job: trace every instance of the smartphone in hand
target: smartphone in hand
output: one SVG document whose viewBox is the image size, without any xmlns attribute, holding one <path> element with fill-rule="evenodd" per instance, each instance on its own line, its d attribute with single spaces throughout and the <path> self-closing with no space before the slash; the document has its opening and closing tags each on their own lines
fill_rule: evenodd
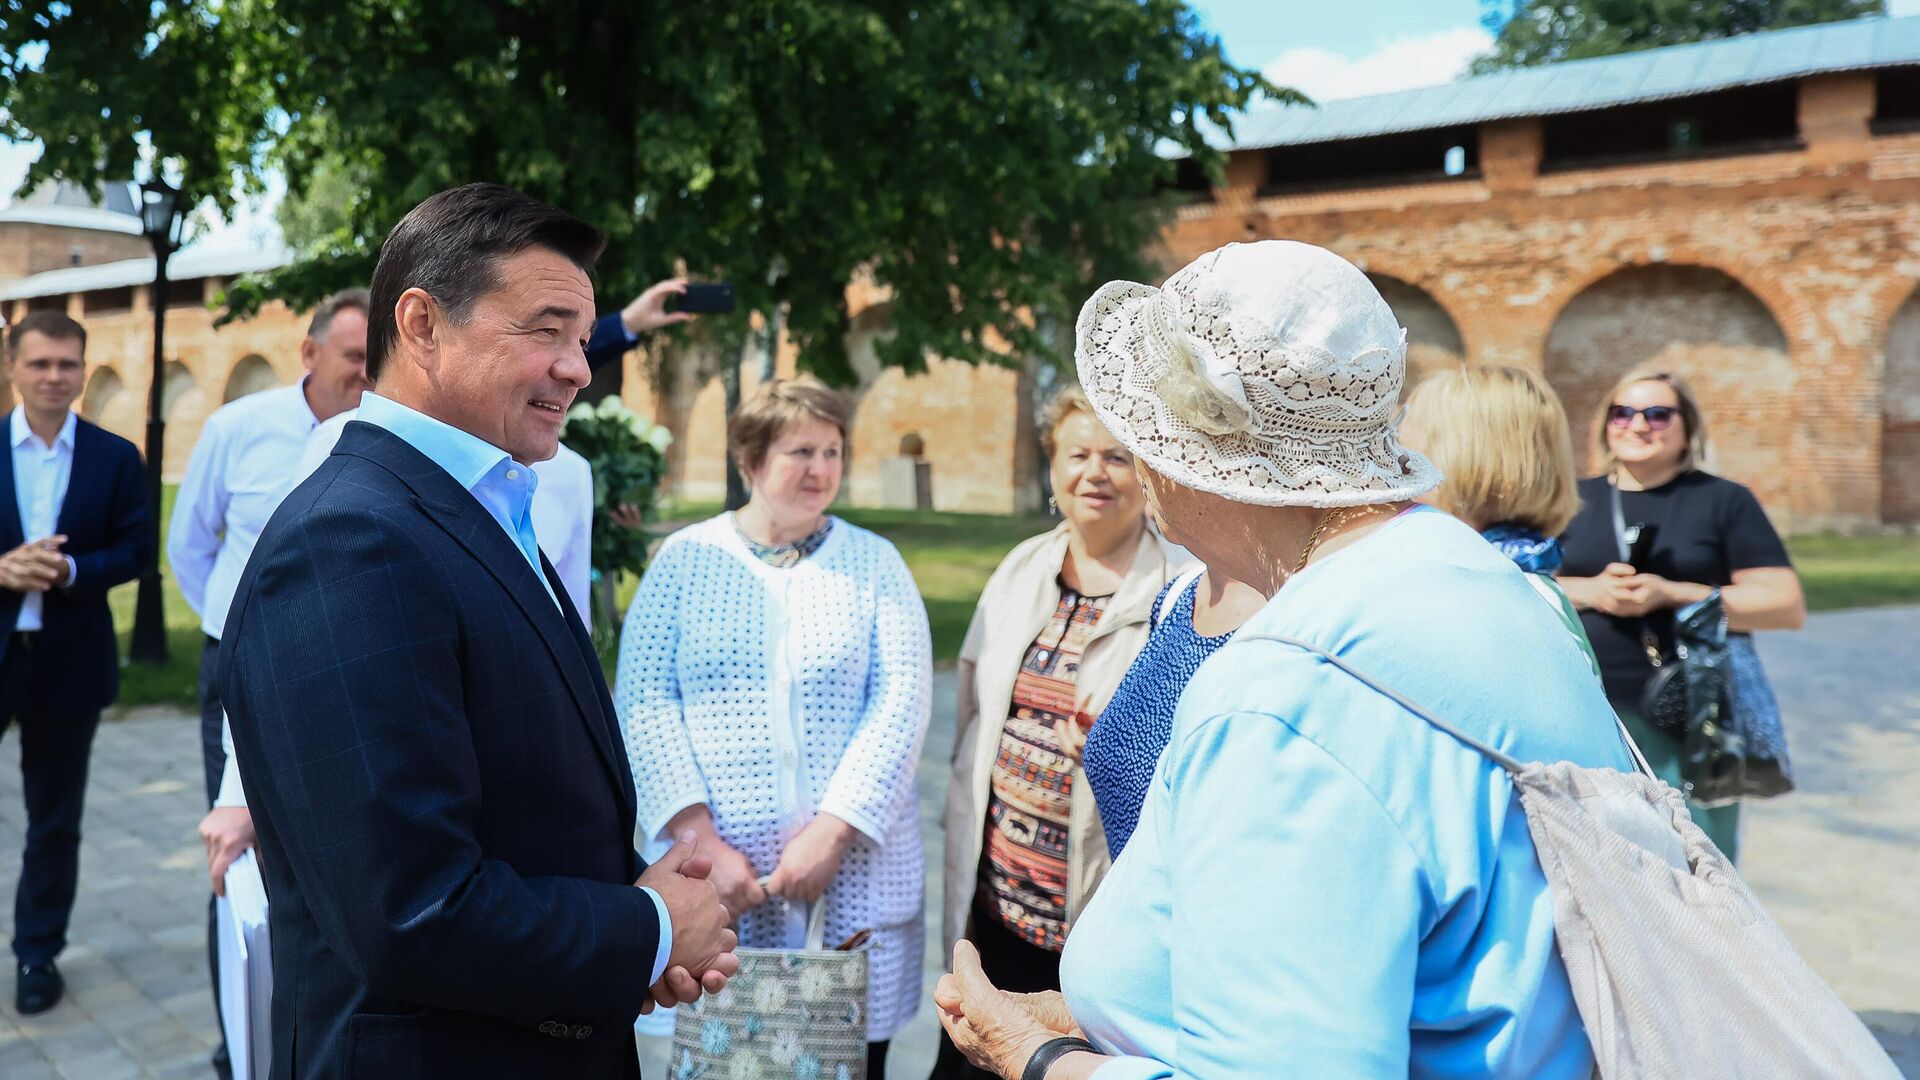
<svg viewBox="0 0 1920 1080">
<path fill-rule="evenodd" d="M 1625 535 L 1628 545 L 1628 563 L 1638 572 L 1646 572 L 1657 533 L 1657 526 L 1652 524 L 1637 523 L 1626 528 Z"/>
<path fill-rule="evenodd" d="M 690 313 L 729 313 L 735 309 L 735 299 L 733 285 L 726 283 L 689 283 L 684 292 L 672 301 L 672 310 Z"/>
</svg>

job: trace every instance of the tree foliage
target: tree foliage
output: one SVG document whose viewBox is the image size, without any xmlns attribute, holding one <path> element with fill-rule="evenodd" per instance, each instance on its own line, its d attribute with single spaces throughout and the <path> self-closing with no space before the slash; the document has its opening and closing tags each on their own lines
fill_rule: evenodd
<svg viewBox="0 0 1920 1080">
<path fill-rule="evenodd" d="M 1886 14 L 1885 0 L 1483 0 L 1483 22 L 1496 36 L 1493 51 L 1474 62 L 1475 74 L 1720 38 L 1766 30 Z"/>
<path fill-rule="evenodd" d="M 150 150 L 163 158 L 192 204 L 209 199 L 224 212 L 241 196 L 261 190 L 262 163 L 275 135 L 270 122 L 275 83 L 247 20 L 222 17 L 223 4 L 206 0 L 191 3 L 95 2 L 63 3 L 50 0 L 6 0 L 0 14 L 0 133 L 15 141 L 42 140 L 45 151 L 24 176 L 23 193 L 52 178 L 65 179 L 97 192 L 103 182 L 140 177 L 143 154 Z"/>
<path fill-rule="evenodd" d="M 1148 273 L 1142 261 L 1173 173 L 1169 149 L 1219 167 L 1201 132 L 1207 123 L 1230 129 L 1232 114 L 1266 86 L 1255 72 L 1235 67 L 1180 0 L 710 0 L 704 4 L 554 0 L 88 0 L 89 19 L 113 24 L 115 46 L 93 40 L 71 8 L 44 4 L 34 28 L 6 31 L 11 56 L 34 39 L 48 42 L 38 70 L 10 68 L 6 95 L 16 134 L 79 143 L 40 170 L 99 176 L 127 163 L 121 146 L 144 127 L 204 195 L 266 159 L 287 173 L 297 263 L 233 290 L 237 311 L 276 296 L 300 303 L 367 275 L 381 239 L 406 210 L 435 190 L 482 178 L 510 184 L 591 220 L 612 236 L 597 286 L 608 304 L 676 271 L 735 283 L 744 319 L 781 308 L 807 368 L 845 379 L 846 287 L 864 280 L 891 294 L 890 337 L 878 345 L 883 361 L 916 368 L 931 354 L 977 361 L 1046 351 L 1031 313 L 1072 311 L 1098 278 Z M 226 86 L 151 61 L 170 49 L 272 77 Z M 150 124 L 163 100 L 201 123 Z M 158 45 L 140 53 L 141 20 L 166 24 Z M 44 107 L 46 79 L 72 89 L 59 109 Z M 115 103 L 96 118 L 81 105 Z"/>
</svg>

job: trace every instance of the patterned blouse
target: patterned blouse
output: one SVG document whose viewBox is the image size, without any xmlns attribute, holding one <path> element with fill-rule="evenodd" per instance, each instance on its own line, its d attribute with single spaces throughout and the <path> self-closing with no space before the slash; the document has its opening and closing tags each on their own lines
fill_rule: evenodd
<svg viewBox="0 0 1920 1080">
<path fill-rule="evenodd" d="M 1063 755 L 1053 729 L 1057 720 L 1074 716 L 1079 661 L 1088 639 L 1111 597 L 1084 597 L 1062 583 L 1057 609 L 1027 651 L 1013 688 L 1009 714 L 995 759 L 987 810 L 985 851 L 981 867 L 981 903 L 990 904 L 1008 930 L 1036 946 L 1058 953 L 1065 945 L 1069 818 L 1073 763 Z"/>
<path fill-rule="evenodd" d="M 1175 708 L 1185 686 L 1204 661 L 1233 637 L 1232 633 L 1208 637 L 1193 629 L 1193 613 L 1200 577 L 1196 574 L 1163 619 L 1158 617 L 1169 591 L 1180 582 L 1170 583 L 1155 604 L 1155 620 L 1147 641 L 1086 738 L 1082 768 L 1095 799 L 1112 857 L 1117 860 L 1136 826 L 1159 758 L 1170 740 Z"/>
</svg>

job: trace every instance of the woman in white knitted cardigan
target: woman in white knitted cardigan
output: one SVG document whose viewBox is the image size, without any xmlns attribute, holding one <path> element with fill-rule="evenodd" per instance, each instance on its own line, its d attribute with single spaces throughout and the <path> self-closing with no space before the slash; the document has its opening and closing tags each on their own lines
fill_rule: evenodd
<svg viewBox="0 0 1920 1080">
<path fill-rule="evenodd" d="M 849 413 L 843 398 L 812 378 L 767 383 L 735 414 L 730 448 L 752 491 L 746 507 L 689 527 L 666 540 L 647 571 L 624 622 L 616 694 L 638 795 L 638 826 L 650 843 L 693 832 L 714 863 L 712 879 L 737 919 L 741 946 L 795 948 L 803 944 L 809 904 L 824 900 L 827 946 L 871 929 L 868 1020 L 871 1077 L 883 1077 L 887 1041 L 917 1010 L 921 996 L 924 866 L 914 775 L 929 716 L 930 636 L 924 606 L 899 553 L 887 540 L 825 513 L 839 489 Z"/>
</svg>

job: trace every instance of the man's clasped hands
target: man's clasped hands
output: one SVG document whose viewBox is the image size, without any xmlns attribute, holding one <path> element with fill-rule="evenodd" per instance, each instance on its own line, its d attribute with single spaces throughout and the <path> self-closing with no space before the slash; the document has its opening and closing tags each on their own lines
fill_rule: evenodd
<svg viewBox="0 0 1920 1080">
<path fill-rule="evenodd" d="M 718 993 L 740 969 L 736 953 L 737 937 L 730 925 L 732 917 L 710 879 L 715 866 L 693 829 L 677 830 L 675 845 L 660 859 L 648 867 L 634 886 L 653 889 L 666 904 L 672 924 L 672 945 L 668 965 L 659 982 L 651 988 L 651 1000 L 642 1006 L 643 1015 L 656 1007 L 669 1008 L 695 1000 L 703 993 Z"/>
</svg>

